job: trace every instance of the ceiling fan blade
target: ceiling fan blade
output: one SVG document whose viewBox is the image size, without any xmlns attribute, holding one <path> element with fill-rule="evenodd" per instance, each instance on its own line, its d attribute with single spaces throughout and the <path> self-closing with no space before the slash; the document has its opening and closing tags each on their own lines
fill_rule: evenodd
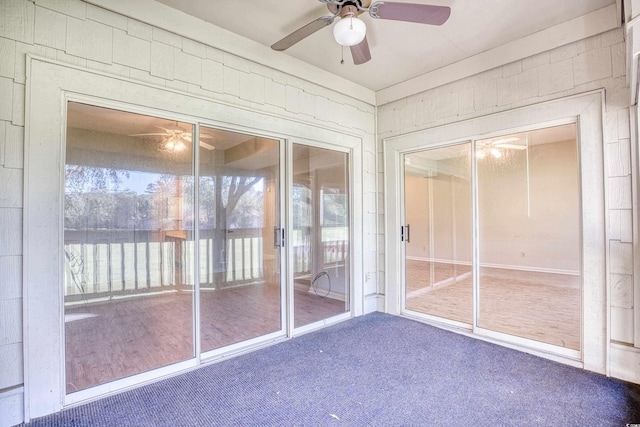
<svg viewBox="0 0 640 427">
<path fill-rule="evenodd" d="M 210 151 L 212 151 L 216 148 L 214 146 L 205 142 L 201 141 L 199 143 L 200 147 L 202 147 Z"/>
<path fill-rule="evenodd" d="M 323 16 L 311 22 L 295 31 L 272 45 L 271 48 L 277 51 L 282 51 L 287 49 L 310 35 L 327 26 L 333 23 L 335 16 Z"/>
<path fill-rule="evenodd" d="M 127 136 L 167 136 L 167 133 L 145 133 L 141 134 L 131 134 Z"/>
<path fill-rule="evenodd" d="M 355 65 L 359 65 L 368 62 L 371 58 L 371 54 L 366 36 L 365 37 L 362 42 L 356 45 L 350 47 L 351 54 Z"/>
<path fill-rule="evenodd" d="M 435 25 L 441 25 L 445 23 L 451 14 L 451 8 L 444 6 L 408 3 L 397 3 L 399 2 L 389 3 L 380 1 L 372 4 L 369 9 L 370 15 L 374 18 L 384 19 Z"/>
<path fill-rule="evenodd" d="M 518 145 L 505 143 L 503 144 L 496 144 L 495 147 L 499 148 L 503 148 L 521 150 L 525 150 L 527 147 L 523 145 Z"/>
</svg>

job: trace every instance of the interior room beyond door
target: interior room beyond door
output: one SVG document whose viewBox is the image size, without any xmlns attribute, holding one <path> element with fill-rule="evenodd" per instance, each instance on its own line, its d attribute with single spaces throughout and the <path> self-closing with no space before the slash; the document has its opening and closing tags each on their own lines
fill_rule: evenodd
<svg viewBox="0 0 640 427">
<path fill-rule="evenodd" d="M 506 340 L 523 339 L 563 349 L 562 354 L 578 355 L 582 348 L 582 331 L 581 190 L 576 123 L 561 125 L 510 134 L 404 154 L 405 260 L 404 309 L 450 322 L 457 322 L 477 332 Z"/>
</svg>

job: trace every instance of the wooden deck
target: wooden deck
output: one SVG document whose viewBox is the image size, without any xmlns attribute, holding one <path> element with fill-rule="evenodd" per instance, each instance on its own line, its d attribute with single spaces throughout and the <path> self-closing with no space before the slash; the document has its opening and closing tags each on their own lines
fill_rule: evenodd
<svg viewBox="0 0 640 427">
<path fill-rule="evenodd" d="M 66 389 L 69 393 L 189 359 L 194 357 L 193 320 L 193 293 L 187 290 L 149 295 L 139 295 L 107 301 L 79 305 L 66 308 L 65 313 L 68 320 L 65 324 L 66 378 Z M 280 301 L 280 286 L 263 282 L 250 285 L 218 290 L 202 290 L 200 299 L 201 327 L 201 347 L 203 352 L 219 348 L 281 330 Z M 294 295 L 295 326 L 301 326 L 345 312 L 345 302 L 323 297 L 298 289 Z"/>
</svg>

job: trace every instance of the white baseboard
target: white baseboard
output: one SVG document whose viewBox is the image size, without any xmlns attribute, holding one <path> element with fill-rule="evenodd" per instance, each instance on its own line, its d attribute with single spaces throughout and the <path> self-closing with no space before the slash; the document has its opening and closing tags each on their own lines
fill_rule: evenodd
<svg viewBox="0 0 640 427">
<path fill-rule="evenodd" d="M 451 264 L 471 266 L 472 265 L 471 261 L 465 261 L 448 259 L 432 258 L 424 257 L 410 256 L 406 256 L 406 259 L 409 260 L 439 263 Z"/>
<path fill-rule="evenodd" d="M 24 420 L 24 387 L 20 386 L 0 393 L 0 427 L 10 427 L 22 423 Z"/>
<path fill-rule="evenodd" d="M 379 302 L 380 296 L 377 294 L 373 294 L 365 296 L 364 307 L 364 314 L 367 314 L 379 311 Z"/>
<path fill-rule="evenodd" d="M 525 271 L 556 274 L 572 275 L 576 276 L 580 275 L 580 271 L 563 269 L 555 269 L 539 267 L 511 265 L 487 263 L 481 263 L 479 267 Z M 447 259 L 432 258 L 409 256 L 405 258 L 409 260 L 438 263 L 470 266 L 473 264 L 468 261 L 463 261 Z"/>
</svg>

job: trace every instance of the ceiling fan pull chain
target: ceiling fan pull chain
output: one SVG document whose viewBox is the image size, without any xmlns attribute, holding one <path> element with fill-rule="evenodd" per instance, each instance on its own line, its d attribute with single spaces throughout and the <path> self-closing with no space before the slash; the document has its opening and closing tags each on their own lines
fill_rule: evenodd
<svg viewBox="0 0 640 427">
<path fill-rule="evenodd" d="M 342 55 L 340 64 L 343 65 L 344 63 L 344 47 L 345 46 L 341 45 L 341 55 Z"/>
</svg>

